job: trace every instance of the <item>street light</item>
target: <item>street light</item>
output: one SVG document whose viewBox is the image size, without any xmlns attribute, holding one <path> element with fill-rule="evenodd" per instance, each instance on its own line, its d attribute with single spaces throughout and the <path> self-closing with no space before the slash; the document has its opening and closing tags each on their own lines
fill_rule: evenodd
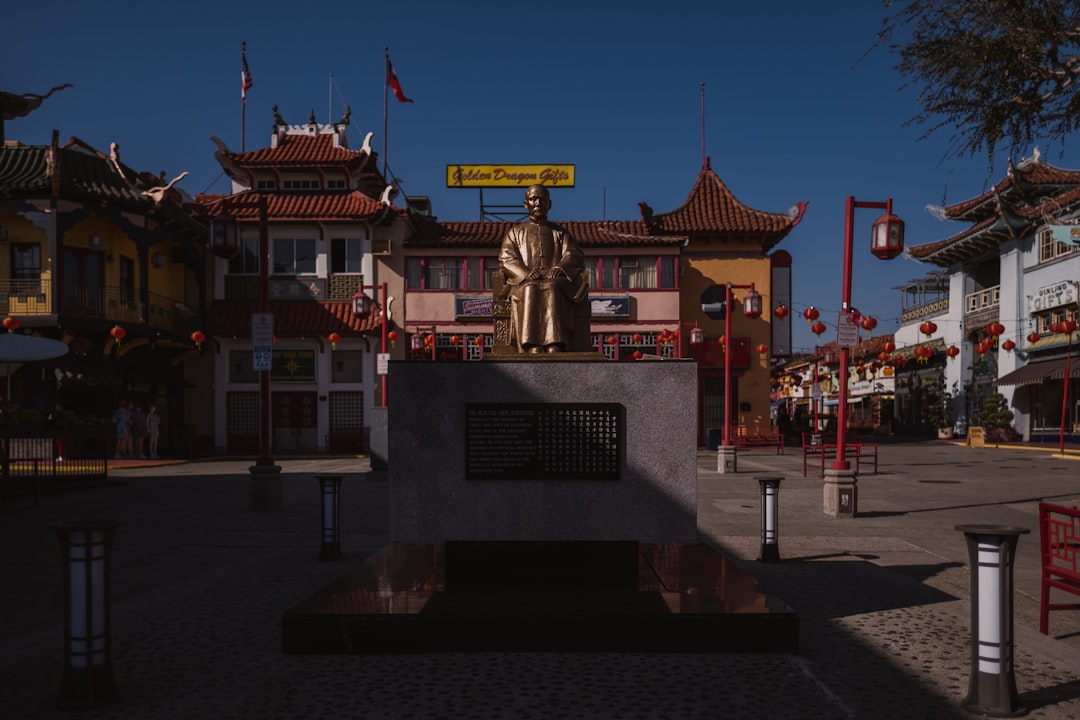
<svg viewBox="0 0 1080 720">
<path fill-rule="evenodd" d="M 743 313 L 749 319 L 759 318 L 762 312 L 762 296 L 756 292 L 754 284 L 744 285 L 728 283 L 726 286 L 724 352 L 725 363 L 724 374 L 725 382 L 724 399 L 725 411 L 718 469 L 723 473 L 736 471 L 736 454 L 730 438 L 732 402 L 731 350 L 733 345 L 731 323 L 734 289 L 749 289 L 743 301 Z"/>
<path fill-rule="evenodd" d="M 385 358 L 387 351 L 388 332 L 387 283 L 382 283 L 377 285 L 361 285 L 356 294 L 352 297 L 353 307 L 353 313 L 359 317 L 366 318 L 370 316 L 374 304 L 372 298 L 363 291 L 367 290 L 377 291 L 382 303 L 380 310 L 381 336 L 381 353 Z M 388 396 L 388 377 L 384 374 L 381 381 L 381 406 L 386 408 Z"/>
<path fill-rule="evenodd" d="M 235 196 L 222 199 L 221 212 L 210 221 L 211 250 L 220 257 L 227 258 L 234 256 L 241 251 L 239 220 L 229 212 L 230 208 L 237 209 L 255 209 L 258 216 L 259 239 L 258 262 L 259 275 L 257 313 L 264 316 L 269 315 L 269 280 L 270 260 L 267 199 L 264 194 L 244 194 L 239 199 Z M 260 376 L 260 400 L 259 415 L 260 437 L 260 452 L 255 464 L 250 467 L 249 510 L 281 510 L 282 504 L 281 467 L 275 464 L 272 456 L 271 433 L 271 417 L 270 368 L 264 363 L 258 371 Z"/>
<path fill-rule="evenodd" d="M 885 213 L 872 224 L 871 252 L 881 259 L 892 259 L 903 251 L 904 222 L 892 213 L 892 198 L 884 202 L 856 201 L 854 197 L 848 196 L 846 201 L 842 293 L 842 306 L 838 326 L 838 343 L 840 350 L 837 444 L 836 456 L 831 466 L 832 470 L 847 474 L 850 468 L 846 453 L 847 396 L 850 347 L 858 345 L 858 327 L 855 326 L 854 338 L 841 342 L 841 326 L 853 326 L 851 298 L 854 222 L 854 212 L 856 208 L 884 209 Z M 855 516 L 855 488 L 853 479 L 850 488 L 839 488 L 835 506 L 830 504 L 829 477 L 826 481 L 826 510 L 835 509 L 837 514 Z"/>
</svg>

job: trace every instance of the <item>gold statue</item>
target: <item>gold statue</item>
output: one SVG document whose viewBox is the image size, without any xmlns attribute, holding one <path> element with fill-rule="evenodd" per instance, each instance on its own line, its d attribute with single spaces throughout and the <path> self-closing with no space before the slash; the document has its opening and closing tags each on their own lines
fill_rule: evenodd
<svg viewBox="0 0 1080 720">
<path fill-rule="evenodd" d="M 588 286 L 585 279 L 583 254 L 570 233 L 560 226 L 547 222 L 551 201 L 548 189 L 542 185 L 532 185 L 527 189 L 524 204 L 530 219 L 514 226 L 507 232 L 502 243 L 499 260 L 510 296 L 510 343 L 520 353 L 562 352 L 575 347 L 575 332 L 588 334 L 589 328 L 575 328 L 574 323 L 574 305 L 587 299 Z"/>
</svg>

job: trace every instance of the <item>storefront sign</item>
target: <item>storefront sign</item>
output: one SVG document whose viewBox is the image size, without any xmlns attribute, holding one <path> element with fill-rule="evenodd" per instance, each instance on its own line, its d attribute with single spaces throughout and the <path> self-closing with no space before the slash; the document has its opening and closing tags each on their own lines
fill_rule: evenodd
<svg viewBox="0 0 1080 720">
<path fill-rule="evenodd" d="M 895 377 L 884 377 L 870 380 L 864 380 L 853 382 L 850 387 L 850 396 L 856 396 L 893 393 L 895 389 Z"/>
<path fill-rule="evenodd" d="M 630 317 L 630 299 L 629 294 L 619 296 L 590 296 L 591 308 L 592 317 Z"/>
<path fill-rule="evenodd" d="M 272 367 L 269 379 L 273 382 L 315 382 L 315 349 L 301 349 L 299 350 L 273 350 L 272 355 Z"/>
<path fill-rule="evenodd" d="M 1039 288 L 1034 295 L 1029 296 L 1029 312 L 1036 312 L 1064 305 L 1076 303 L 1077 296 L 1075 281 L 1062 281 Z"/>
<path fill-rule="evenodd" d="M 575 180 L 575 168 L 574 164 L 552 165 L 447 165 L 447 187 L 501 188 L 506 187 L 525 187 L 536 184 L 554 187 L 573 187 Z"/>
<path fill-rule="evenodd" d="M 467 295 L 455 294 L 455 315 L 457 319 L 463 319 L 490 318 L 492 314 L 492 306 L 493 300 L 492 295 L 488 294 L 484 295 Z"/>
</svg>

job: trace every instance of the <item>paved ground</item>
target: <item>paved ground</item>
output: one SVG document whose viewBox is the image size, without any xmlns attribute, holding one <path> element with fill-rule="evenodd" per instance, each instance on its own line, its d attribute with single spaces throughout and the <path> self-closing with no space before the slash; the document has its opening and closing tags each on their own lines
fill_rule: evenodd
<svg viewBox="0 0 1080 720">
<path fill-rule="evenodd" d="M 50 521 L 105 518 L 121 521 L 112 558 L 112 645 L 119 700 L 104 708 L 78 714 L 84 718 L 328 718 L 952 718 L 969 716 L 960 707 L 970 675 L 970 579 L 965 538 L 953 528 L 960 523 L 1008 524 L 1031 528 L 1033 534 L 1021 537 L 1015 567 L 1016 682 L 1029 718 L 1080 718 L 1080 613 L 1053 613 L 1050 637 L 1038 634 L 1038 546 L 1037 501 L 1080 502 L 1080 461 L 1025 449 L 973 449 L 932 442 L 882 446 L 880 473 L 859 478 L 859 518 L 842 520 L 823 515 L 821 479 L 802 477 L 800 454 L 777 456 L 764 449 L 739 455 L 739 473 L 718 475 L 714 453 L 699 454 L 699 524 L 706 539 L 726 550 L 801 617 L 801 646 L 799 654 L 445 654 L 385 656 L 285 656 L 279 651 L 281 613 L 342 572 L 342 564 L 317 562 L 320 518 L 316 473 L 346 473 L 341 499 L 345 562 L 358 561 L 387 541 L 385 478 L 367 474 L 365 460 L 335 459 L 282 461 L 286 509 L 272 513 L 247 512 L 248 462 L 225 461 L 113 469 L 110 475 L 126 484 L 9 503 L 0 509 L 0 719 L 68 718 L 53 708 L 63 663 L 61 565 Z M 760 540 L 760 493 L 756 476 L 780 474 L 779 517 L 781 564 L 756 563 Z"/>
</svg>

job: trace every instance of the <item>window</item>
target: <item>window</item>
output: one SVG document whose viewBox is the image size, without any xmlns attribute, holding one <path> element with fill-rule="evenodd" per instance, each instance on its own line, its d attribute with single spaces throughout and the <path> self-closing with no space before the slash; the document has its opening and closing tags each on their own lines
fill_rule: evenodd
<svg viewBox="0 0 1080 720">
<path fill-rule="evenodd" d="M 467 273 L 467 289 L 472 290 L 476 290 L 489 289 L 491 285 L 490 280 L 491 274 L 499 268 L 498 258 L 484 258 L 470 257 L 465 259 Z"/>
<path fill-rule="evenodd" d="M 328 179 L 326 182 L 326 189 L 331 190 L 339 190 L 346 189 L 346 180 L 342 179 Z"/>
<path fill-rule="evenodd" d="M 316 268 L 316 240 L 309 238 L 292 239 L 284 238 L 276 238 L 273 243 L 273 254 L 272 273 L 279 275 L 314 275 Z"/>
<path fill-rule="evenodd" d="M 41 256 L 40 245 L 36 243 L 14 243 L 11 247 L 11 257 L 10 262 L 12 279 L 17 292 L 22 293 L 40 293 Z"/>
<path fill-rule="evenodd" d="M 1076 252 L 1079 246 L 1075 246 L 1062 242 L 1054 240 L 1050 228 L 1044 228 L 1038 232 L 1039 263 L 1045 263 L 1055 260 L 1060 257 Z"/>
<path fill-rule="evenodd" d="M 258 180 L 256 183 L 256 190 L 273 190 L 277 189 L 277 184 L 276 180 Z"/>
<path fill-rule="evenodd" d="M 257 274 L 259 270 L 258 247 L 258 239 L 253 237 L 241 238 L 241 249 L 239 253 L 229 260 L 229 272 L 232 274 Z"/>
<path fill-rule="evenodd" d="M 406 272 L 407 288 L 412 289 L 442 290 L 453 289 L 461 289 L 462 283 L 463 258 L 445 257 L 435 257 L 431 258 L 407 258 Z"/>
<path fill-rule="evenodd" d="M 335 274 L 346 273 L 361 273 L 363 256 L 361 239 L 357 238 L 335 238 L 330 240 L 330 271 Z"/>
<path fill-rule="evenodd" d="M 590 287 L 606 290 L 667 289 L 676 289 L 676 257 L 672 255 L 665 256 L 643 255 L 618 257 L 605 256 L 586 258 L 585 268 Z"/>
<path fill-rule="evenodd" d="M 1059 322 L 1070 320 L 1080 322 L 1080 314 L 1075 307 L 1066 306 L 1039 313 L 1036 317 L 1037 329 L 1040 334 L 1047 334 L 1052 333 L 1051 326 Z"/>
<path fill-rule="evenodd" d="M 284 180 L 282 184 L 282 190 L 316 190 L 321 189 L 321 185 L 319 179 L 308 179 L 306 180 Z"/>
<path fill-rule="evenodd" d="M 133 304 L 135 300 L 135 264 L 133 259 L 125 256 L 120 256 L 119 261 L 119 287 L 121 302 L 129 306 Z"/>
</svg>

